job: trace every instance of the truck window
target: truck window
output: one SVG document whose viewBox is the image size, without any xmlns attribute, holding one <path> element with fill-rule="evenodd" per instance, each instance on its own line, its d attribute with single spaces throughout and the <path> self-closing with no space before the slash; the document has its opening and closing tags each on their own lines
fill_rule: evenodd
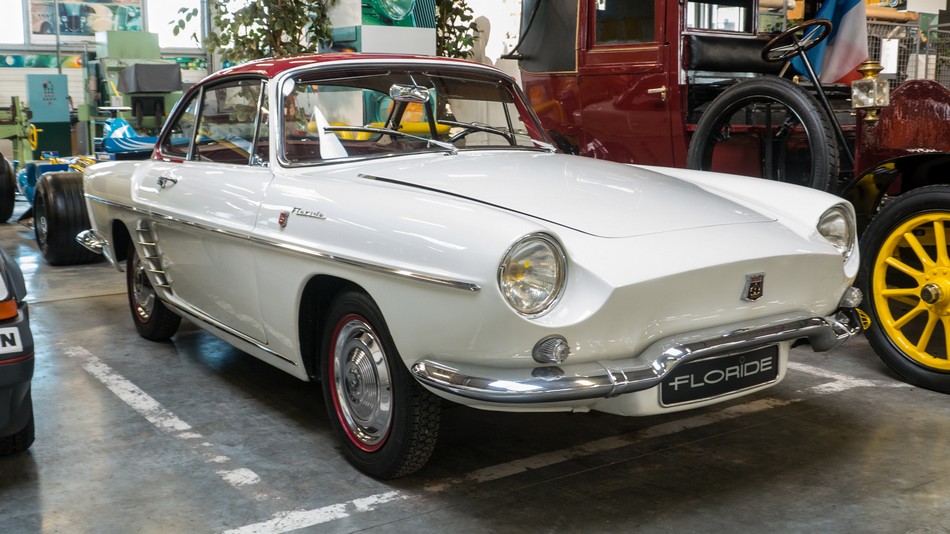
<svg viewBox="0 0 950 534">
<path fill-rule="evenodd" d="M 655 25 L 655 5 L 653 1 L 605 0 L 595 0 L 595 45 L 651 42 L 655 41 L 654 31 Z"/>
<path fill-rule="evenodd" d="M 753 29 L 753 0 L 703 0 L 699 1 L 690 1 L 687 6 L 686 28 L 691 29 L 751 33 Z"/>
</svg>

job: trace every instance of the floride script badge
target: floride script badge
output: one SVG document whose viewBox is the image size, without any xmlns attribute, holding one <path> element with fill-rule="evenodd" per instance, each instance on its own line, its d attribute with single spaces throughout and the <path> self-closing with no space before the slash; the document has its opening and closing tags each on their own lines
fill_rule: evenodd
<svg viewBox="0 0 950 534">
<path fill-rule="evenodd" d="M 286 211 L 280 211 L 278 218 L 278 223 L 281 228 L 285 228 L 286 227 L 291 214 L 304 217 L 321 220 L 325 220 L 326 216 L 322 212 L 316 211 L 306 210 L 295 206 L 290 212 Z"/>
<path fill-rule="evenodd" d="M 765 273 L 757 273 L 755 274 L 746 275 L 745 287 L 743 292 L 742 299 L 748 301 L 755 301 L 762 297 L 764 293 L 764 285 Z"/>
</svg>

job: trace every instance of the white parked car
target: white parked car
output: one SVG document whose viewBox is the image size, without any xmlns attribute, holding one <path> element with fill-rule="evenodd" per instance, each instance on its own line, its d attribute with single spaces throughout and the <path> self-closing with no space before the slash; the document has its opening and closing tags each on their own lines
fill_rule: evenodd
<svg viewBox="0 0 950 534">
<path fill-rule="evenodd" d="M 184 316 L 237 347 L 304 380 L 322 379 L 325 401 L 349 459 L 366 473 L 383 478 L 405 475 L 423 466 L 436 444 L 441 397 L 480 409 L 521 411 L 599 411 L 627 415 L 656 414 L 709 405 L 762 390 L 783 380 L 792 343 L 807 342 L 817 351 L 830 350 L 857 332 L 851 313 L 861 294 L 851 286 L 858 267 L 853 209 L 847 202 L 828 194 L 769 181 L 694 171 L 622 165 L 556 153 L 514 80 L 494 68 L 462 61 L 382 55 L 329 54 L 257 61 L 214 74 L 188 91 L 169 117 L 150 161 L 100 163 L 85 170 L 84 189 L 93 228 L 78 237 L 126 272 L 131 313 L 140 335 L 153 340 L 169 339 Z"/>
</svg>

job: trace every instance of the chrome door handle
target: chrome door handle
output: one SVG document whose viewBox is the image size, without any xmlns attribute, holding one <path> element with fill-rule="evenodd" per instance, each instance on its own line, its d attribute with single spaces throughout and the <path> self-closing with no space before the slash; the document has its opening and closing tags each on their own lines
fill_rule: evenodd
<svg viewBox="0 0 950 534">
<path fill-rule="evenodd" d="M 177 184 L 178 180 L 176 178 L 161 176 L 157 179 L 157 183 L 162 189 L 167 188 L 173 185 Z"/>
<path fill-rule="evenodd" d="M 655 95 L 656 94 L 660 95 L 661 102 L 666 102 L 667 98 L 667 86 L 662 86 L 658 88 L 647 89 L 647 94 Z"/>
</svg>

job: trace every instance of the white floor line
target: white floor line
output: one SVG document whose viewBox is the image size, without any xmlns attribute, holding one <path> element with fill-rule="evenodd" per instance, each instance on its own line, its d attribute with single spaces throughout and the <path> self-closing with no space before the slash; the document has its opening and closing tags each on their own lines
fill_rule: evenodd
<svg viewBox="0 0 950 534">
<path fill-rule="evenodd" d="M 407 494 L 397 491 L 392 491 L 339 504 L 331 505 L 317 509 L 283 512 L 276 513 L 271 520 L 241 527 L 227 531 L 223 534 L 271 534 L 284 533 L 325 523 L 350 516 L 354 513 L 361 513 L 373 510 L 379 505 L 394 501 L 409 498 Z"/>
<path fill-rule="evenodd" d="M 715 412 L 679 419 L 622 435 L 609 437 L 586 443 L 567 449 L 544 453 L 480 469 L 463 476 L 446 480 L 426 486 L 423 493 L 394 492 L 372 496 L 370 500 L 385 498 L 375 504 L 409 498 L 424 498 L 426 494 L 438 493 L 460 485 L 487 482 L 550 466 L 567 461 L 614 450 L 645 440 L 664 436 L 795 403 L 808 398 L 842 391 L 862 386 L 878 386 L 876 382 L 866 381 L 843 375 L 837 375 L 840 380 L 800 390 L 800 396 L 788 399 L 767 398 L 732 406 Z M 355 501 L 341 505 L 333 505 L 314 510 L 276 513 L 271 520 L 228 531 L 224 534 L 279 534 L 317 525 L 351 515 L 347 511 Z M 806 372 L 815 369 L 804 365 L 802 371 Z"/>
<path fill-rule="evenodd" d="M 732 406 L 718 411 L 675 420 L 622 435 L 609 437 L 561 450 L 544 453 L 480 469 L 463 476 L 428 485 L 424 493 L 392 491 L 316 509 L 277 512 L 270 520 L 229 530 L 224 534 L 278 534 L 322 524 L 372 510 L 386 503 L 443 491 L 459 485 L 492 481 L 571 460 L 618 449 L 643 440 L 665 436 L 794 403 L 809 397 L 839 392 L 858 387 L 903 387 L 907 385 L 896 382 L 866 380 L 795 362 L 789 362 L 790 369 L 833 380 L 800 391 L 801 396 L 788 399 L 767 398 Z M 221 454 L 187 423 L 165 408 L 161 404 L 82 347 L 65 347 L 64 352 L 70 357 L 80 360 L 83 368 L 117 396 L 161 431 L 183 441 L 209 464 L 217 464 L 220 468 L 215 471 L 224 481 L 249 498 L 259 501 L 275 499 L 274 491 L 260 487 L 260 477 L 250 469 L 239 467 L 227 468 L 230 458 Z"/>
<path fill-rule="evenodd" d="M 134 384 L 120 375 L 94 355 L 82 347 L 64 347 L 65 354 L 71 358 L 79 360 L 84 370 L 98 380 L 124 402 L 148 421 L 160 431 L 184 442 L 188 448 L 195 452 L 206 462 L 217 466 L 216 473 L 226 482 L 247 497 L 256 501 L 273 500 L 276 496 L 273 491 L 260 485 L 260 478 L 252 470 L 241 467 L 229 468 L 230 458 L 218 452 L 215 447 L 187 423 L 165 408 L 157 401 Z"/>
<path fill-rule="evenodd" d="M 790 361 L 787 366 L 791 369 L 824 378 L 828 378 L 850 387 L 884 387 L 909 388 L 913 386 L 894 380 L 871 380 L 863 379 L 802 363 Z"/>
</svg>

